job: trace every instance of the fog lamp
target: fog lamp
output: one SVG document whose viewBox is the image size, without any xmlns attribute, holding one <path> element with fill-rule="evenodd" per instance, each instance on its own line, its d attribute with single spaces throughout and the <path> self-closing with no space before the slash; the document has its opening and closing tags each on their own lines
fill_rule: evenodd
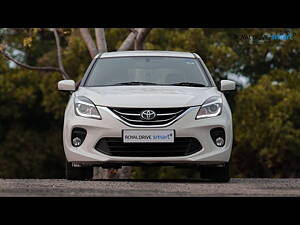
<svg viewBox="0 0 300 225">
<path fill-rule="evenodd" d="M 217 146 L 220 147 L 224 145 L 225 141 L 222 137 L 218 137 L 218 139 L 217 137 L 215 141 Z"/>
<path fill-rule="evenodd" d="M 82 142 L 80 138 L 79 137 L 75 137 L 72 141 L 74 146 L 76 147 L 80 146 Z"/>
</svg>

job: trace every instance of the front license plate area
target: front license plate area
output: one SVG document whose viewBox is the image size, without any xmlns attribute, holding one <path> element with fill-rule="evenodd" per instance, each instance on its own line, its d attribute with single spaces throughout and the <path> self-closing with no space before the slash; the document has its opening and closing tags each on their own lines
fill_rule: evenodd
<svg viewBox="0 0 300 225">
<path fill-rule="evenodd" d="M 174 130 L 123 130 L 122 134 L 124 143 L 174 143 L 174 138 L 175 134 Z"/>
</svg>

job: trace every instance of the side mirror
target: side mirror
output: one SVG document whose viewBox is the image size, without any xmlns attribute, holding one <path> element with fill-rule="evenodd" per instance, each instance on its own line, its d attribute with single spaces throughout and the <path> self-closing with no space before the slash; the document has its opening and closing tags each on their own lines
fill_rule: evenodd
<svg viewBox="0 0 300 225">
<path fill-rule="evenodd" d="M 221 80 L 221 91 L 225 92 L 228 91 L 235 91 L 236 89 L 236 82 L 228 80 Z"/>
<path fill-rule="evenodd" d="M 73 80 L 62 80 L 58 82 L 58 90 L 63 91 L 75 91 L 76 87 L 75 86 L 75 81 Z"/>
</svg>

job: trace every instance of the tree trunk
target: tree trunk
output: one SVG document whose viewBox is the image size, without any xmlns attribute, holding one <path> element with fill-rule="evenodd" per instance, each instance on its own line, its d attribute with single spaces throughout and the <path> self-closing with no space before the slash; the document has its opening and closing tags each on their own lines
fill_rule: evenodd
<svg viewBox="0 0 300 225">
<path fill-rule="evenodd" d="M 149 33 L 150 33 L 151 29 L 152 28 L 140 28 L 139 27 L 138 32 L 135 42 L 134 49 L 137 50 L 143 50 L 144 48 L 144 42 Z"/>
<path fill-rule="evenodd" d="M 60 42 L 59 36 L 56 28 L 53 28 L 53 32 L 55 37 L 57 49 L 58 63 L 60 69 L 64 79 L 70 79 L 69 75 L 66 72 L 63 65 L 62 58 L 62 52 Z"/>
<path fill-rule="evenodd" d="M 107 52 L 107 46 L 105 37 L 105 33 L 104 28 L 95 28 L 96 44 L 97 44 L 98 52 L 100 53 Z"/>
<path fill-rule="evenodd" d="M 94 170 L 94 179 L 130 179 L 132 174 L 132 167 L 130 166 L 124 166 L 120 169 L 104 169 L 100 167 L 95 167 Z"/>
<path fill-rule="evenodd" d="M 97 47 L 96 46 L 92 38 L 88 29 L 89 28 L 80 28 L 80 32 L 83 39 L 86 44 L 87 47 L 91 57 L 94 58 L 98 53 Z"/>
<path fill-rule="evenodd" d="M 132 49 L 134 47 L 134 43 L 137 35 L 137 31 L 135 30 L 133 30 L 127 37 L 122 44 L 118 50 L 119 51 L 124 51 Z"/>
</svg>

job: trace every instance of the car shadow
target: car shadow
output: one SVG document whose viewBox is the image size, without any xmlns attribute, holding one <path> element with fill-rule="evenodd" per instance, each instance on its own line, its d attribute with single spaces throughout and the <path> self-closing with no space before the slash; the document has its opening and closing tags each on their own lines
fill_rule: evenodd
<svg viewBox="0 0 300 225">
<path fill-rule="evenodd" d="M 218 182 L 202 179 L 93 179 L 90 181 L 112 182 L 110 181 L 123 182 L 134 182 L 138 183 L 138 182 L 161 183 L 218 183 Z"/>
</svg>

